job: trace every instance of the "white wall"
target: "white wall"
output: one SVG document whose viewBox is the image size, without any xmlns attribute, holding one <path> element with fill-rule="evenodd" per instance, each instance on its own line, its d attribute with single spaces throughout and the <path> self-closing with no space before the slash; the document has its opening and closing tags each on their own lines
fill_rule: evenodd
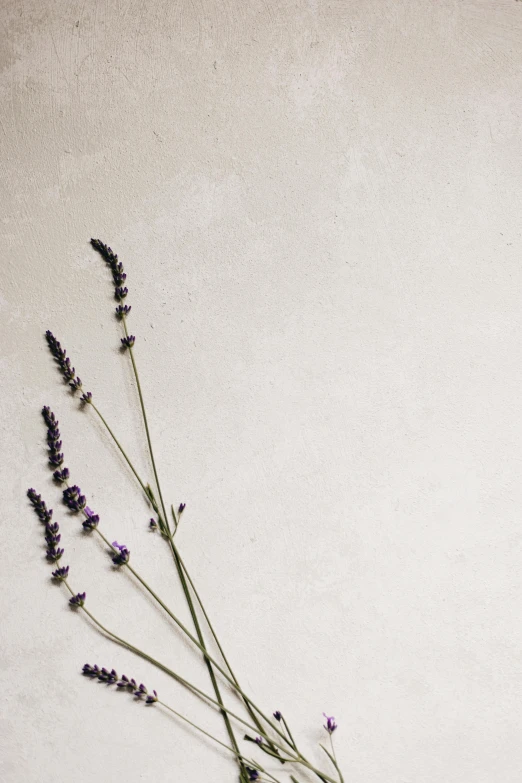
<svg viewBox="0 0 522 783">
<path fill-rule="evenodd" d="M 188 503 L 179 543 L 244 685 L 268 710 L 283 709 L 306 747 L 323 740 L 322 710 L 337 716 L 337 751 L 349 783 L 519 783 L 521 779 L 522 404 L 521 127 L 522 4 L 511 0 L 227 0 L 113 0 L 13 0 L 2 3 L 1 96 L 2 223 L 1 330 L 4 465 L 2 471 L 2 702 L 0 779 L 6 783 L 125 781 L 236 781 L 236 771 L 227 757 L 167 716 L 79 676 L 84 661 L 115 667 L 159 689 L 161 697 L 224 737 L 220 719 L 128 651 L 118 649 L 68 610 L 66 593 L 50 583 L 39 525 L 25 500 L 26 487 L 35 486 L 55 508 L 75 589 L 87 591 L 89 608 L 112 627 L 208 688 L 207 675 L 198 658 L 124 574 L 113 574 L 103 547 L 80 536 L 78 520 L 64 513 L 47 471 L 40 406 L 50 404 L 60 418 L 67 464 L 110 536 L 130 545 L 133 563 L 185 618 L 186 614 L 169 558 L 157 538 L 147 533 L 148 510 L 100 425 L 65 392 L 44 345 L 43 331 L 50 327 L 64 343 L 88 389 L 150 479 L 137 400 L 127 357 L 119 355 L 109 273 L 87 243 L 96 235 L 116 248 L 127 269 L 136 351 L 168 499 Z"/>
</svg>

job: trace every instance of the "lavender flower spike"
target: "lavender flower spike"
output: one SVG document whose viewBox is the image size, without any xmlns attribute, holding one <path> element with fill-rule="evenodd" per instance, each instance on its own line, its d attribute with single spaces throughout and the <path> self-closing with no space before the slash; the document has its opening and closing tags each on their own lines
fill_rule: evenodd
<svg viewBox="0 0 522 783">
<path fill-rule="evenodd" d="M 52 521 L 53 509 L 48 509 L 46 504 L 38 493 L 31 487 L 27 493 L 33 508 L 39 519 L 45 526 L 45 536 L 47 548 L 46 553 L 46 557 L 49 562 L 54 563 L 58 561 L 62 557 L 64 550 L 58 547 L 61 539 L 58 523 Z"/>
<path fill-rule="evenodd" d="M 121 302 L 128 295 L 128 288 L 124 285 L 127 277 L 122 264 L 119 260 L 117 254 L 114 253 L 111 248 L 98 239 L 91 239 L 91 244 L 95 250 L 97 250 L 110 268 L 112 273 L 113 282 L 115 289 L 115 297 L 120 303 L 116 309 L 116 314 L 118 318 L 123 318 L 129 314 L 131 308 L 127 305 L 122 305 Z"/>
<path fill-rule="evenodd" d="M 337 725 L 333 716 L 327 716 L 324 712 L 323 715 L 326 719 L 326 723 L 324 726 L 325 730 L 331 735 L 336 729 Z"/>
<path fill-rule="evenodd" d="M 45 335 L 50 351 L 58 365 L 61 374 L 64 379 L 75 392 L 82 388 L 82 383 L 80 378 L 76 374 L 75 368 L 71 366 L 71 362 L 62 346 L 50 330 L 47 330 Z"/>
<path fill-rule="evenodd" d="M 63 463 L 64 457 L 60 450 L 62 445 L 60 438 L 60 432 L 58 427 L 59 423 L 54 414 L 48 406 L 44 406 L 41 412 L 47 427 L 47 440 L 49 455 L 49 464 L 54 467 L 59 468 Z M 54 474 L 56 478 L 62 472 L 57 470 Z"/>
<path fill-rule="evenodd" d="M 86 593 L 84 591 L 83 593 L 79 593 L 74 596 L 70 598 L 69 603 L 72 607 L 83 607 L 85 602 L 86 597 Z"/>
<path fill-rule="evenodd" d="M 113 555 L 112 559 L 114 564 L 118 566 L 126 564 L 129 560 L 130 556 L 130 552 L 125 545 L 121 545 L 116 541 L 112 542 L 112 546 L 119 551 Z"/>
<path fill-rule="evenodd" d="M 280 711 L 275 711 L 273 714 L 273 716 L 279 723 L 282 719 L 282 714 Z"/>
</svg>

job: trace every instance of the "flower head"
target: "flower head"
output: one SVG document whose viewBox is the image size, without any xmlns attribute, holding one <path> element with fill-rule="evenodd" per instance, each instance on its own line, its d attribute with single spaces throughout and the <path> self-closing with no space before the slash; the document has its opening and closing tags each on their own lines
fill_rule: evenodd
<svg viewBox="0 0 522 783">
<path fill-rule="evenodd" d="M 149 526 L 150 530 L 154 531 L 157 530 L 158 526 L 158 525 L 157 521 L 153 518 L 151 518 L 149 522 Z"/>
<path fill-rule="evenodd" d="M 130 552 L 125 545 L 121 545 L 116 541 L 112 542 L 112 547 L 119 552 L 114 553 L 112 559 L 113 563 L 118 566 L 126 564 L 129 560 L 130 556 Z"/>
<path fill-rule="evenodd" d="M 325 730 L 331 735 L 336 729 L 337 725 L 333 716 L 327 716 L 324 712 L 323 715 L 326 719 L 326 723 L 324 726 Z"/>
<path fill-rule="evenodd" d="M 42 523 L 46 525 L 51 522 L 53 512 L 52 509 L 48 509 L 44 500 L 42 500 L 41 495 L 36 493 L 34 487 L 27 490 L 27 494 L 35 512 Z"/>
<path fill-rule="evenodd" d="M 50 330 L 47 330 L 45 335 L 50 350 L 59 368 L 61 375 L 74 391 L 82 388 L 82 383 L 79 377 L 76 376 L 75 368 L 71 366 L 71 362 L 67 355 L 65 350 Z"/>
<path fill-rule="evenodd" d="M 178 515 L 181 515 L 186 507 L 186 504 L 181 502 L 178 508 Z"/>
<path fill-rule="evenodd" d="M 128 348 L 132 347 L 135 343 L 135 336 L 131 335 L 129 335 L 121 339 L 122 347 L 124 348 Z"/>
<path fill-rule="evenodd" d="M 85 592 L 79 593 L 73 596 L 69 600 L 69 604 L 73 607 L 83 607 L 85 602 L 86 597 L 86 593 Z"/>
<path fill-rule="evenodd" d="M 148 693 L 146 697 L 146 704 L 152 704 L 158 701 L 158 696 L 156 690 L 153 690 L 152 693 Z"/>
<path fill-rule="evenodd" d="M 99 667 L 97 665 L 91 666 L 92 665 L 86 663 L 83 667 L 82 669 L 82 673 L 86 676 L 88 676 L 92 678 L 96 677 L 97 678 L 100 671 Z"/>
<path fill-rule="evenodd" d="M 119 304 L 116 308 L 115 310 L 117 317 L 121 319 L 129 314 L 131 310 L 131 306 Z"/>
<path fill-rule="evenodd" d="M 69 479 L 70 475 L 68 468 L 64 468 L 61 470 L 56 470 L 53 474 L 53 478 L 59 483 L 64 483 Z"/>
<path fill-rule="evenodd" d="M 82 393 L 81 400 L 82 402 L 88 404 L 86 403 L 91 403 L 92 399 L 92 394 L 91 392 L 87 392 L 83 394 Z"/>
<path fill-rule="evenodd" d="M 85 511 L 87 515 L 86 519 L 82 523 L 82 527 L 83 525 L 84 530 L 89 531 L 89 532 L 94 530 L 98 527 L 99 521 L 99 515 L 95 514 L 92 512 L 88 513 L 86 506 Z"/>
<path fill-rule="evenodd" d="M 258 780 L 260 776 L 258 770 L 255 769 L 248 766 L 245 768 L 248 775 L 248 780 L 251 781 L 256 781 Z"/>
<path fill-rule="evenodd" d="M 61 559 L 64 550 L 58 546 L 61 540 L 61 536 L 58 523 L 52 521 L 52 517 L 53 513 L 52 509 L 48 509 L 46 503 L 34 489 L 30 488 L 26 493 L 41 523 L 45 526 L 44 531 L 47 549 L 46 550 L 46 557 L 49 562 L 54 563 Z"/>
<path fill-rule="evenodd" d="M 59 423 L 54 414 L 48 406 L 44 406 L 41 411 L 47 428 L 47 442 L 49 454 L 49 462 L 51 466 L 58 468 L 62 465 L 64 457 L 61 451 L 62 443 L 60 436 Z M 62 474 L 57 469 L 56 474 Z"/>
<path fill-rule="evenodd" d="M 275 711 L 273 714 L 273 716 L 279 723 L 282 719 L 282 714 L 280 711 Z"/>
<path fill-rule="evenodd" d="M 71 511 L 78 512 L 86 507 L 86 498 L 81 494 L 81 490 L 76 484 L 70 487 L 67 487 L 63 492 L 63 500 L 66 505 Z"/>
<path fill-rule="evenodd" d="M 55 580 L 59 581 L 63 581 L 67 579 L 69 572 L 69 566 L 65 566 L 67 567 L 61 567 L 52 572 L 52 576 Z"/>
</svg>

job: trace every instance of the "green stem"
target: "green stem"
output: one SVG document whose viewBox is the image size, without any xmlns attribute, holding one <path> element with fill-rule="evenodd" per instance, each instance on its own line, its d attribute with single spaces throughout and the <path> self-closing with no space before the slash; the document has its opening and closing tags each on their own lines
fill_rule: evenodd
<svg viewBox="0 0 522 783">
<path fill-rule="evenodd" d="M 89 399 L 88 403 L 96 413 L 109 433 L 131 470 L 147 497 L 149 498 L 146 487 L 133 465 L 127 454 L 112 430 L 103 415 L 93 402 Z"/>
<path fill-rule="evenodd" d="M 236 687 L 240 688 L 239 683 L 236 677 L 221 645 L 198 592 L 192 580 L 185 564 L 177 548 L 172 534 L 169 538 L 169 542 L 174 555 L 181 566 L 185 576 L 188 581 L 201 610 L 210 631 L 225 665 Z M 258 730 L 262 730 L 262 726 L 255 712 L 250 705 L 249 700 L 243 700 L 251 719 L 253 720 Z"/>
<path fill-rule="evenodd" d="M 206 648 L 190 594 L 185 581 L 186 579 L 189 583 L 225 665 L 236 686 L 240 685 L 225 654 L 198 592 L 177 547 L 174 542 L 174 533 L 166 535 L 169 542 L 191 614 L 195 621 L 195 625 L 201 644 Z M 145 485 L 128 456 L 104 417 L 96 406 L 91 401 L 90 403 L 127 462 L 148 500 L 152 501 Z M 262 727 L 257 716 L 246 699 L 245 705 L 257 729 L 261 731 Z M 174 522 L 177 530 L 177 522 L 173 506 L 172 509 Z M 156 506 L 155 510 L 161 520 L 161 513 Z M 183 573 L 180 573 L 179 566 L 180 564 Z M 205 658 L 208 666 L 208 657 Z"/>
<path fill-rule="evenodd" d="M 282 717 L 282 721 L 288 735 L 290 742 L 291 746 L 296 750 L 297 750 L 296 744 L 289 727 L 283 715 Z"/>
<path fill-rule="evenodd" d="M 144 401 L 137 367 L 132 346 L 128 348 L 130 356 L 137 387 L 146 434 L 155 480 L 158 491 L 164 520 L 168 530 L 168 521 L 166 509 L 159 481 L 150 434 Z M 125 315 L 122 319 L 125 334 L 128 338 L 128 333 Z"/>
<path fill-rule="evenodd" d="M 155 592 L 132 566 L 128 562 L 122 565 L 129 570 L 134 576 L 171 618 L 193 644 L 207 657 L 210 662 L 221 674 L 224 678 L 244 699 L 246 699 L 257 712 L 267 723 L 270 727 L 286 741 L 284 734 L 278 729 L 254 702 L 250 699 L 217 662 L 186 627 L 179 618 L 175 615 Z M 118 554 L 119 552 L 110 542 L 97 527 L 95 531 L 102 539 L 113 553 Z"/>
<path fill-rule="evenodd" d="M 171 536 L 167 514 L 157 470 L 148 423 L 147 415 L 137 367 L 132 346 L 128 346 L 137 388 L 146 434 L 149 452 L 161 505 L 166 532 Z M 175 558 L 178 573 L 193 622 L 200 648 L 203 653 L 205 661 L 216 697 L 219 703 L 223 705 L 221 694 L 210 659 L 207 653 L 205 642 L 194 607 L 181 567 Z M 226 729 L 233 747 L 239 752 L 239 747 L 226 712 L 223 709 L 222 713 Z M 128 333 L 125 315 L 122 319 L 126 337 Z M 240 777 L 246 781 L 246 775 L 241 766 Z"/>
</svg>

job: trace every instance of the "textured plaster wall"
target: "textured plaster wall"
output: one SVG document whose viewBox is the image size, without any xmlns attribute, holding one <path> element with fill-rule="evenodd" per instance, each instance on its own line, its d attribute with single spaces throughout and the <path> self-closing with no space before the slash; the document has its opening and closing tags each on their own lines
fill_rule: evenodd
<svg viewBox="0 0 522 783">
<path fill-rule="evenodd" d="M 337 753 L 350 783 L 517 783 L 522 780 L 522 405 L 521 126 L 522 4 L 511 0 L 148 0 L 5 0 L 1 5 L 1 205 L 2 528 L 0 780 L 6 783 L 125 781 L 235 781 L 234 767 L 226 756 L 169 717 L 79 676 L 84 661 L 118 668 L 157 688 L 165 699 L 224 738 L 220 719 L 150 666 L 113 645 L 67 608 L 66 594 L 50 583 L 39 526 L 24 497 L 29 485 L 43 493 L 61 521 L 72 583 L 102 620 L 208 689 L 207 674 L 197 657 L 124 573 L 113 573 L 103 547 L 81 536 L 78 521 L 63 512 L 47 471 L 40 406 L 50 403 L 60 419 L 67 463 L 112 538 L 128 543 L 134 563 L 183 618 L 187 616 L 170 560 L 157 538 L 147 533 L 148 509 L 98 423 L 63 388 L 44 345 L 43 330 L 51 327 L 67 347 L 79 373 L 144 474 L 151 478 L 129 362 L 120 352 L 108 271 L 87 244 L 93 234 L 112 244 L 126 265 L 136 349 L 168 501 L 188 503 L 178 541 L 244 686 L 269 710 L 280 708 L 309 748 L 322 739 L 322 710 L 337 716 Z"/>
</svg>

